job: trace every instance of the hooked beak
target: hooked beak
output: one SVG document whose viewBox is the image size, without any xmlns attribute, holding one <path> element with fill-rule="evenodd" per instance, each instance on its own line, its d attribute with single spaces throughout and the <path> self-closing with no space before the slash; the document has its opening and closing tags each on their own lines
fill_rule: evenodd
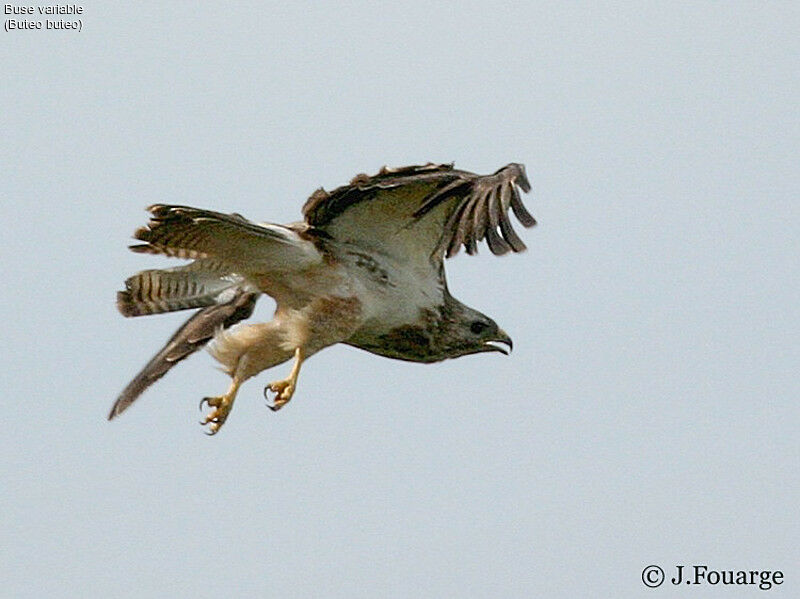
<svg viewBox="0 0 800 599">
<path fill-rule="evenodd" d="M 508 356 L 513 349 L 513 340 L 501 329 L 499 329 L 496 338 L 489 340 L 484 343 L 484 351 L 496 351 Z M 504 344 L 509 348 L 506 348 L 498 344 Z"/>
</svg>

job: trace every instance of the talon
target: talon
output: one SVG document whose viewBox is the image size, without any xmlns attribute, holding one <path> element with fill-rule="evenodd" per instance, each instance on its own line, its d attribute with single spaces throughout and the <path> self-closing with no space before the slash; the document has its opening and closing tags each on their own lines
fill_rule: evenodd
<svg viewBox="0 0 800 599">
<path fill-rule="evenodd" d="M 276 381 L 266 386 L 264 390 L 264 395 L 267 400 L 267 406 L 271 411 L 275 412 L 281 409 L 291 398 L 294 391 L 294 387 L 290 381 Z M 268 393 L 270 391 L 276 394 L 275 400 L 270 400 Z"/>
<path fill-rule="evenodd" d="M 208 407 L 216 408 L 220 407 L 221 403 L 221 397 L 204 397 L 200 402 L 199 406 L 202 410 L 205 403 Z"/>
<path fill-rule="evenodd" d="M 274 412 L 281 408 L 277 405 L 278 403 L 277 396 L 272 400 L 268 394 L 270 392 L 275 392 L 270 386 L 264 387 L 264 396 L 266 401 L 266 405 L 270 410 Z"/>
<path fill-rule="evenodd" d="M 199 423 L 204 426 L 208 425 L 207 434 L 216 434 L 225 422 L 230 412 L 233 402 L 226 396 L 220 396 L 216 397 L 206 397 L 200 402 L 201 409 L 204 403 L 213 409 Z"/>
<path fill-rule="evenodd" d="M 295 390 L 299 371 L 304 359 L 304 355 L 303 348 L 299 347 L 295 349 L 295 362 L 287 379 L 272 382 L 264 388 L 264 396 L 267 401 L 267 406 L 271 411 L 276 412 L 291 400 Z M 271 401 L 268 393 L 269 391 L 274 392 L 277 396 Z"/>
<path fill-rule="evenodd" d="M 209 397 L 205 397 L 200 401 L 199 406 L 202 411 L 204 404 L 211 408 L 207 415 L 200 421 L 200 425 L 207 426 L 206 434 L 215 435 L 225 423 L 233 406 L 234 401 L 241 382 L 238 378 L 234 376 L 229 389 L 224 395 Z"/>
</svg>

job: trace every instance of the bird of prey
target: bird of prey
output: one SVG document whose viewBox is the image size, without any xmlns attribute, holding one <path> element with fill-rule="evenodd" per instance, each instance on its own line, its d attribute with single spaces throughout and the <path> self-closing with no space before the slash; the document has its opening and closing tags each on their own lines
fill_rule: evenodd
<svg viewBox="0 0 800 599">
<path fill-rule="evenodd" d="M 124 316 L 139 316 L 200 307 L 119 395 L 109 415 L 110 420 L 127 409 L 144 390 L 178 363 L 208 343 L 208 350 L 233 380 L 225 394 L 201 400 L 211 410 L 202 422 L 209 434 L 217 433 L 227 419 L 241 383 L 264 370 L 293 359 L 291 370 L 286 378 L 269 384 L 264 391 L 276 394 L 268 406 L 277 411 L 293 397 L 302 363 L 318 351 L 340 342 L 389 358 L 427 363 L 483 352 L 500 352 L 507 355 L 512 346 L 511 338 L 489 317 L 455 299 L 449 294 L 444 271 L 444 258 L 454 256 L 463 245 L 468 254 L 475 254 L 482 239 L 496 256 L 526 249 L 511 226 L 508 215 L 509 209 L 526 228 L 537 223 L 521 203 L 518 189 L 531 190 L 523 165 L 512 163 L 487 176 L 455 169 L 453 164 L 429 164 L 382 170 L 374 176 L 357 175 L 349 184 L 328 192 L 320 188 L 304 203 L 302 222 L 285 225 L 252 222 L 237 214 L 227 214 L 184 206 L 155 204 L 148 208 L 152 219 L 133 234 L 141 243 L 130 247 L 132 251 L 192 260 L 175 268 L 143 271 L 129 278 L 117 296 L 117 307 Z M 271 322 L 244 324 L 262 293 L 271 296 L 277 304 Z"/>
</svg>

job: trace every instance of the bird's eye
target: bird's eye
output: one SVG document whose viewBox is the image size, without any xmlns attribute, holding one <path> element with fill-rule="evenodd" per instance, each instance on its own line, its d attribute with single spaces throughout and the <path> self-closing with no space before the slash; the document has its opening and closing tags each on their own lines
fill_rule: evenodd
<svg viewBox="0 0 800 599">
<path fill-rule="evenodd" d="M 473 321 L 470 326 L 471 332 L 476 335 L 481 333 L 488 328 L 487 324 L 481 321 Z"/>
</svg>

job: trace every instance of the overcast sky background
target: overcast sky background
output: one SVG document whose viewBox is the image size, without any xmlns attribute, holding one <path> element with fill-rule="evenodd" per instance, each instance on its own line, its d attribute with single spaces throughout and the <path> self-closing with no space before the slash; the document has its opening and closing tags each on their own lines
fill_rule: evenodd
<svg viewBox="0 0 800 599">
<path fill-rule="evenodd" d="M 751 588 L 644 588 L 640 573 L 646 565 L 706 564 L 713 569 L 782 569 L 787 581 L 768 596 L 800 594 L 800 490 L 798 162 L 798 8 L 792 3 L 461 4 L 295 3 L 267 8 L 260 2 L 84 2 L 83 31 L 0 31 L 2 58 L 0 171 L 3 341 L 0 524 L 0 581 L 8 597 L 379 597 L 745 597 L 760 592 Z M 104 419 L 116 395 L 186 317 L 186 313 L 124 320 L 114 308 L 115 293 L 129 274 L 167 262 L 126 251 L 151 202 L 190 204 L 277 222 L 298 220 L 304 199 L 319 185 L 331 190 L 360 172 L 429 161 L 445 162 L 486 174 L 511 161 L 524 162 L 534 190 L 524 199 L 540 226 L 522 231 L 529 252 L 495 259 L 485 247 L 475 259 L 461 255 L 447 264 L 451 291 L 463 301 L 493 316 L 515 339 L 513 356 L 481 355 L 429 366 L 392 361 L 338 345 L 306 363 L 293 403 L 276 415 L 264 407 L 263 385 L 286 374 L 286 364 L 245 384 L 227 424 L 214 439 L 201 434 L 199 399 L 225 391 L 228 381 L 205 351 L 175 369 L 116 422 Z M 263 298 L 256 316 L 270 319 L 272 303 Z"/>
</svg>

